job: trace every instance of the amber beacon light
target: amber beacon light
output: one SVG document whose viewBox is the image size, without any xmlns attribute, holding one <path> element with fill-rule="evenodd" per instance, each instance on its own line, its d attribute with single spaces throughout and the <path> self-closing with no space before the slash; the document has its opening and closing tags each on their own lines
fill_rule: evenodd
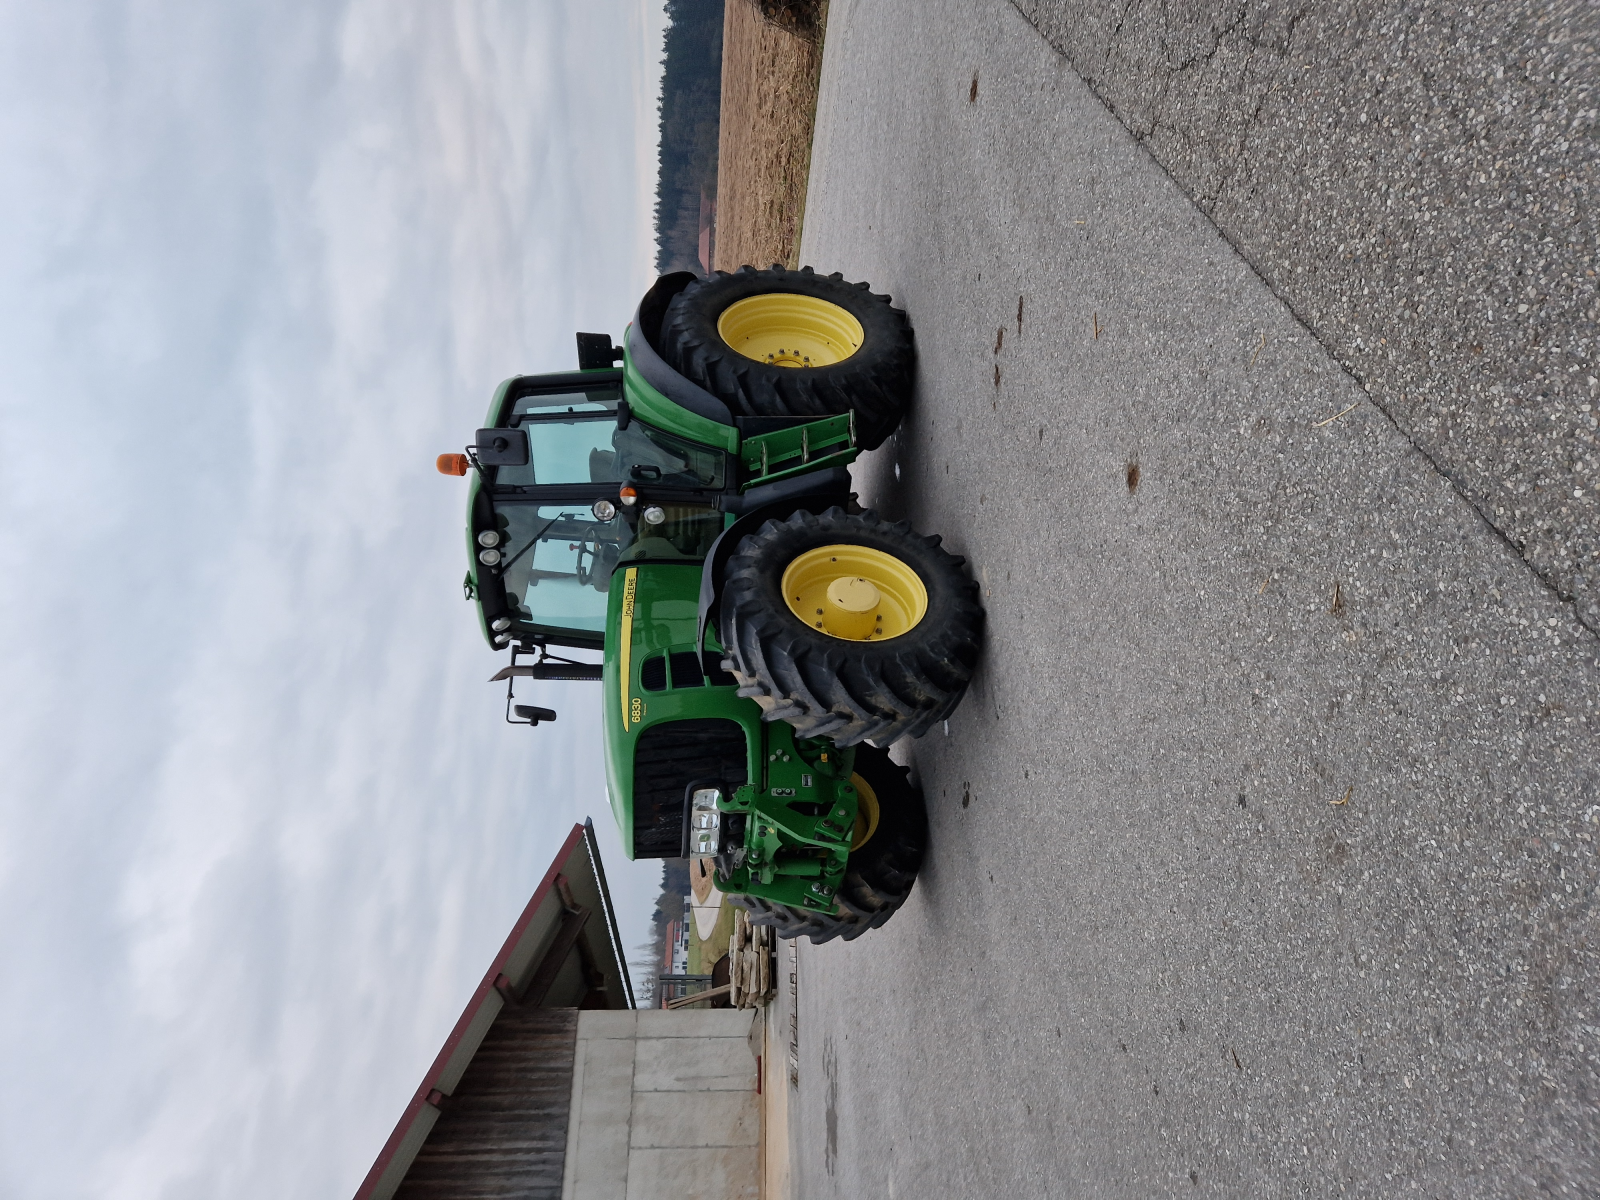
<svg viewBox="0 0 1600 1200">
<path fill-rule="evenodd" d="M 459 453 L 447 453 L 438 456 L 436 462 L 437 470 L 443 475 L 465 476 L 470 468 L 470 462 L 467 455 Z"/>
</svg>

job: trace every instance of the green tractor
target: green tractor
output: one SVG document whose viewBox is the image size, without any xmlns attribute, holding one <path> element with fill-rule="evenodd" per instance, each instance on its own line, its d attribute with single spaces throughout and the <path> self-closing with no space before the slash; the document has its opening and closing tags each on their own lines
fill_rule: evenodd
<svg viewBox="0 0 1600 1200">
<path fill-rule="evenodd" d="M 664 275 L 642 300 L 620 348 L 606 334 L 578 334 L 579 371 L 508 379 L 498 389 L 472 448 L 439 458 L 442 473 L 470 476 L 466 596 L 476 604 L 485 638 L 512 659 L 493 679 L 507 682 L 507 721 L 537 725 L 556 713 L 514 702 L 517 678 L 591 680 L 600 684 L 610 800 L 630 857 L 710 859 L 718 888 L 783 937 L 851 938 L 886 921 L 910 893 L 927 838 L 923 798 L 885 748 L 943 722 L 961 699 L 978 661 L 983 622 L 977 585 L 938 540 L 861 510 L 850 490 L 849 463 L 893 433 L 910 399 L 916 360 L 910 324 L 888 299 L 834 275 L 746 267 L 734 273 Z M 603 664 L 577 662 L 556 652 L 565 648 L 603 651 Z"/>
</svg>

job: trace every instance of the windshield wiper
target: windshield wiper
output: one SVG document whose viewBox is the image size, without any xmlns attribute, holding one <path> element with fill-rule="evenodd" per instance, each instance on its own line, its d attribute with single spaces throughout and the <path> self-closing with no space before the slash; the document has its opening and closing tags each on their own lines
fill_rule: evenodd
<svg viewBox="0 0 1600 1200">
<path fill-rule="evenodd" d="M 541 539 L 544 534 L 562 517 L 559 515 L 549 519 L 532 535 L 527 543 L 514 554 L 499 565 L 500 572 L 502 577 L 516 561 Z"/>
</svg>

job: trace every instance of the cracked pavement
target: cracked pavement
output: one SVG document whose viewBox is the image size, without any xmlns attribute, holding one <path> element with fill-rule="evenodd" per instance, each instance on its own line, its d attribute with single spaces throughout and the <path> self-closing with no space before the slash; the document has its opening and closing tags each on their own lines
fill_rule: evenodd
<svg viewBox="0 0 1600 1200">
<path fill-rule="evenodd" d="M 990 629 L 979 675 L 948 729 L 899 747 L 929 799 L 930 853 L 909 901 L 885 926 L 852 943 L 800 947 L 800 1082 L 790 1107 L 796 1193 L 809 1198 L 1340 1195 L 1600 1195 L 1600 641 L 1377 401 L 1148 152 L 1008 0 L 832 0 L 801 259 L 891 293 L 914 321 L 920 358 L 916 404 L 901 431 L 855 470 L 863 500 L 944 538 L 981 581 Z"/>
<path fill-rule="evenodd" d="M 1590 0 L 1501 0 L 1473 5 L 1227 0 L 1013 0 L 1019 9 L 1376 402 L 1591 628 L 1600 632 L 1600 360 L 1596 192 L 1600 95 L 1600 6 Z"/>
</svg>

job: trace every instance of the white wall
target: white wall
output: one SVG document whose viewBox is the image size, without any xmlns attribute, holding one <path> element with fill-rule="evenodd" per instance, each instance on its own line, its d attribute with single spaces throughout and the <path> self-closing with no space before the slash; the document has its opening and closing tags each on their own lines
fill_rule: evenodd
<svg viewBox="0 0 1600 1200">
<path fill-rule="evenodd" d="M 752 1010 L 663 1011 L 581 1011 L 580 1015 L 562 1200 L 759 1200 L 759 1113 L 757 1104 L 755 1053 L 749 1041 Z"/>
</svg>

